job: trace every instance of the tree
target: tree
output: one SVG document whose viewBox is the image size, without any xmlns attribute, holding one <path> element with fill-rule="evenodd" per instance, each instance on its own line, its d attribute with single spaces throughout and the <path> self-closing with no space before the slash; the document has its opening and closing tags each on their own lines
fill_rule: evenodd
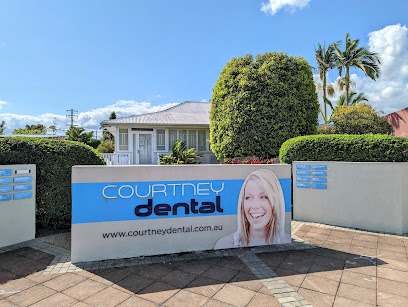
<svg viewBox="0 0 408 307">
<path fill-rule="evenodd" d="M 58 128 L 54 125 L 51 125 L 48 127 L 48 131 L 49 129 L 54 136 L 57 130 L 58 132 Z"/>
<path fill-rule="evenodd" d="M 0 135 L 3 134 L 4 130 L 6 129 L 5 125 L 5 121 L 2 121 L 0 125 Z"/>
<path fill-rule="evenodd" d="M 13 130 L 13 134 L 26 134 L 31 135 L 46 134 L 47 127 L 41 124 L 36 124 L 38 125 L 26 125 L 25 128 L 21 128 L 15 129 Z"/>
<path fill-rule="evenodd" d="M 173 144 L 172 149 L 172 153 L 169 155 L 160 154 L 159 157 L 160 160 L 160 164 L 194 164 L 197 162 L 194 162 L 195 158 L 200 157 L 202 157 L 201 156 L 195 153 L 195 149 L 193 148 L 187 150 L 187 143 L 184 141 L 178 141 Z"/>
<path fill-rule="evenodd" d="M 93 131 L 87 132 L 85 132 L 85 128 L 80 127 L 76 127 L 72 126 L 66 133 L 67 136 L 68 134 L 68 140 L 73 141 L 81 142 L 87 144 L 88 144 L 93 136 Z"/>
<path fill-rule="evenodd" d="M 114 143 L 114 137 L 111 133 L 107 131 L 103 131 L 101 140 L 103 144 L 106 140 L 107 141 Z M 116 113 L 113 111 L 112 111 L 109 117 L 109 120 L 116 119 Z M 105 144 L 104 146 L 110 146 L 106 144 Z"/>
<path fill-rule="evenodd" d="M 110 140 L 104 140 L 106 141 L 102 141 L 97 148 L 97 150 L 101 153 L 113 153 L 114 151 L 114 142 Z"/>
<path fill-rule="evenodd" d="M 116 119 L 116 113 L 113 111 L 112 111 L 109 117 L 109 120 Z"/>
<path fill-rule="evenodd" d="M 388 123 L 387 119 L 369 105 L 364 103 L 350 106 L 341 105 L 336 107 L 332 115 L 332 120 L 334 124 L 336 134 L 366 134 L 370 133 L 377 134 L 391 134 L 393 130 L 392 126 Z"/>
<path fill-rule="evenodd" d="M 333 94 L 335 93 L 333 84 L 327 82 L 326 77 L 327 79 L 327 74 L 328 70 L 334 68 L 336 63 L 335 47 L 334 43 L 328 46 L 326 51 L 324 43 L 322 47 L 319 42 L 317 50 L 315 47 L 315 53 L 317 64 L 318 64 L 317 69 L 319 71 L 320 79 L 322 80 L 322 84 L 319 83 L 316 88 L 319 92 L 323 91 L 324 118 L 327 118 L 326 101 L 327 95 L 331 97 L 335 95 Z M 339 40 L 336 44 L 340 44 Z"/>
<path fill-rule="evenodd" d="M 373 52 L 369 52 L 366 48 L 362 47 L 358 47 L 359 39 L 351 40 L 348 32 L 346 36 L 345 48 L 344 52 L 340 51 L 339 47 L 337 43 L 333 44 L 336 51 L 337 61 L 337 66 L 341 77 L 343 69 L 345 70 L 345 75 L 343 79 L 346 96 L 346 105 L 348 105 L 348 101 L 350 84 L 350 68 L 356 68 L 362 70 L 366 76 L 370 77 L 374 81 L 380 77 L 380 67 L 381 63 L 378 54 Z"/>
<path fill-rule="evenodd" d="M 250 55 L 231 59 L 222 70 L 213 90 L 210 114 L 210 139 L 211 149 L 218 158 L 251 157 L 255 156 L 267 158 L 274 157 L 278 155 L 281 144 L 288 139 L 296 136 L 314 134 L 317 126 L 319 106 L 311 69 L 306 60 L 300 57 L 292 57 L 282 53 L 269 52 L 258 56 L 254 58 Z"/>
<path fill-rule="evenodd" d="M 337 106 L 343 106 L 341 105 L 349 106 L 353 106 L 358 104 L 364 101 L 369 101 L 368 98 L 364 92 L 357 94 L 356 92 L 352 91 L 349 95 L 347 99 L 346 100 L 346 95 L 343 93 L 339 98 L 337 104 Z"/>
</svg>

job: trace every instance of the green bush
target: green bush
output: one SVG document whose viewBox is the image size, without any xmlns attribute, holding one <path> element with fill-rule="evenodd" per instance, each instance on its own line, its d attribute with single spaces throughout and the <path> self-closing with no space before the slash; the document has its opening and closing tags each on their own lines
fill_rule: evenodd
<svg viewBox="0 0 408 307">
<path fill-rule="evenodd" d="M 396 137 L 388 135 L 370 134 L 364 135 L 316 135 L 304 136 L 293 138 L 287 141 L 281 146 L 279 159 L 283 163 L 291 163 L 294 161 L 338 161 L 361 162 L 404 162 L 408 161 L 408 138 Z"/>
<path fill-rule="evenodd" d="M 317 134 L 333 134 L 337 133 L 335 131 L 335 127 L 330 125 L 331 126 L 327 126 L 317 127 Z"/>
<path fill-rule="evenodd" d="M 105 140 L 100 143 L 97 148 L 97 151 L 101 153 L 114 153 L 114 148 L 115 150 L 114 143 L 112 140 Z"/>
<path fill-rule="evenodd" d="M 36 223 L 38 228 L 69 228 L 71 223 L 71 168 L 75 165 L 103 165 L 104 161 L 101 155 L 95 150 L 89 146 L 78 142 L 59 140 L 40 139 L 21 137 L 14 137 L 0 139 L 0 165 L 15 164 L 36 164 Z"/>
<path fill-rule="evenodd" d="M 335 127 L 335 133 L 340 134 L 366 134 L 370 133 L 381 134 L 393 134 L 393 129 L 390 123 L 388 123 L 387 119 L 378 112 L 370 105 L 363 103 L 352 106 L 337 106 L 334 111 L 331 117 Z"/>
<path fill-rule="evenodd" d="M 254 58 L 250 54 L 244 57 L 234 58 L 224 67 L 214 87 L 211 101 L 210 122 L 210 139 L 211 149 L 218 158 L 226 158 L 260 156 L 267 158 L 276 157 L 283 142 L 295 136 L 312 134 L 316 133 L 316 127 L 318 123 L 319 106 L 311 69 L 306 60 L 302 58 L 289 56 L 283 53 L 271 52 L 259 55 Z"/>
<path fill-rule="evenodd" d="M 164 165 L 171 164 L 196 164 L 195 159 L 201 157 L 200 155 L 195 153 L 195 148 L 192 148 L 187 150 L 187 143 L 184 141 L 178 141 L 173 144 L 172 148 L 172 152 L 170 155 L 160 154 L 159 156 L 160 164 Z"/>
</svg>

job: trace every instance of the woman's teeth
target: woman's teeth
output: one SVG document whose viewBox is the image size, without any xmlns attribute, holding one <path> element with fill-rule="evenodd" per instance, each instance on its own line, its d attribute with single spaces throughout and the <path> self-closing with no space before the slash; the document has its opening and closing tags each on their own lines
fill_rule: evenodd
<svg viewBox="0 0 408 307">
<path fill-rule="evenodd" d="M 255 219 L 257 219 L 261 218 L 266 214 L 264 213 L 250 213 L 251 217 Z"/>
</svg>

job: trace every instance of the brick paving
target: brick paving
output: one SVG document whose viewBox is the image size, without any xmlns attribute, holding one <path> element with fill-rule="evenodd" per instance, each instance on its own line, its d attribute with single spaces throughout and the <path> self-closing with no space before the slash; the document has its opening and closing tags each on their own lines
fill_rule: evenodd
<svg viewBox="0 0 408 307">
<path fill-rule="evenodd" d="M 72 264 L 68 250 L 37 240 L 0 249 L 0 306 L 337 306 L 408 306 L 408 238 L 404 237 L 342 228 L 312 223 L 294 222 L 292 226 L 295 242 L 287 245 L 200 252 L 139 258 L 124 259 Z"/>
</svg>

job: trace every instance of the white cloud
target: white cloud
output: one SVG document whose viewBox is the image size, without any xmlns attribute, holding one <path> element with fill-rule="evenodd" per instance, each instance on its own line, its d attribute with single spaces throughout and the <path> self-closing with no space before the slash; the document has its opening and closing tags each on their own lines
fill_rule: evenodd
<svg viewBox="0 0 408 307">
<path fill-rule="evenodd" d="M 115 111 L 117 118 L 141 114 L 160 111 L 176 105 L 178 103 L 171 103 L 154 106 L 147 102 L 138 102 L 131 100 L 121 100 L 111 105 L 79 113 L 77 118 L 74 119 L 74 124 L 90 130 L 95 130 L 100 128 L 100 122 L 109 118 L 112 111 Z M 60 115 L 48 113 L 37 116 L 13 114 L 11 113 L 2 113 L 0 116 L 0 122 L 5 119 L 7 128 L 5 133 L 10 133 L 17 128 L 22 128 L 26 125 L 41 124 L 48 126 L 55 124 L 60 130 L 57 134 L 64 134 L 63 130 L 68 129 L 70 121 L 71 120 L 64 115 Z"/>
<path fill-rule="evenodd" d="M 2 109 L 3 105 L 5 105 L 9 102 L 1 101 L 0 102 L 0 111 Z"/>
<path fill-rule="evenodd" d="M 280 10 L 282 9 L 286 9 L 288 11 L 292 13 L 297 9 L 301 9 L 308 5 L 309 1 L 311 0 L 269 0 L 269 2 L 267 3 L 262 3 L 261 6 L 261 11 L 262 11 L 267 14 L 274 15 Z"/>
</svg>

